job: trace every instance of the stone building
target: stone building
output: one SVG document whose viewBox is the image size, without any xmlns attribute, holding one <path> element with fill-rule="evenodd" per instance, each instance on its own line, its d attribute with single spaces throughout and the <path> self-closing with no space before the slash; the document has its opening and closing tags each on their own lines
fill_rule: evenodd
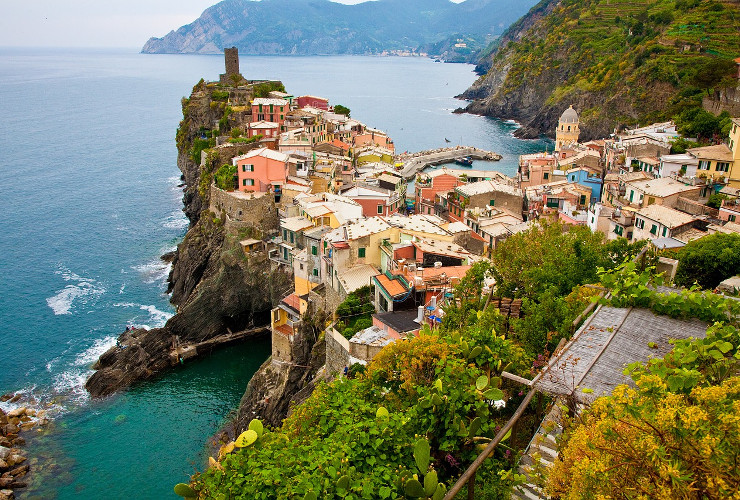
<svg viewBox="0 0 740 500">
<path fill-rule="evenodd" d="M 579 135 L 579 117 L 572 105 L 564 111 L 559 120 L 558 126 L 556 130 L 555 151 L 557 152 L 567 145 L 577 143 Z"/>
<path fill-rule="evenodd" d="M 225 84 L 234 84 L 234 75 L 240 80 L 244 80 L 240 72 L 239 61 L 238 48 L 234 47 L 224 49 L 225 63 L 225 73 L 220 75 L 220 83 Z"/>
</svg>

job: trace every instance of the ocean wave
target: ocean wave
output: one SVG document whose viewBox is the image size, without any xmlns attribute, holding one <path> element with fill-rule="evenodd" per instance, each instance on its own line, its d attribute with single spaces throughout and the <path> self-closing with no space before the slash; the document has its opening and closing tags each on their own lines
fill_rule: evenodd
<svg viewBox="0 0 740 500">
<path fill-rule="evenodd" d="M 133 267 L 133 269 L 141 274 L 144 282 L 148 284 L 160 282 L 164 282 L 169 275 L 171 268 L 171 263 L 165 262 L 160 259 L 156 259 L 148 263 Z"/>
<path fill-rule="evenodd" d="M 149 329 L 161 327 L 175 314 L 159 310 L 155 305 L 145 305 L 133 303 L 116 303 L 112 305 L 116 307 L 137 308 L 150 314 L 145 323 L 138 321 L 139 317 L 135 316 L 132 320 L 136 327 Z"/>
<path fill-rule="evenodd" d="M 155 327 L 159 327 L 163 326 L 168 320 L 174 316 L 174 314 L 157 309 L 154 305 L 144 306 L 143 304 L 140 308 L 145 311 L 149 313 L 151 318 L 155 323 Z"/>
<path fill-rule="evenodd" d="M 117 337 L 113 336 L 108 336 L 101 339 L 95 340 L 92 345 L 82 352 L 77 355 L 74 362 L 74 365 L 88 367 L 93 363 L 104 353 L 116 343 Z"/>
<path fill-rule="evenodd" d="M 164 221 L 162 225 L 166 228 L 171 229 L 175 229 L 179 230 L 187 228 L 189 224 L 189 220 L 181 210 L 176 211 L 171 213 Z"/>
<path fill-rule="evenodd" d="M 106 291 L 96 280 L 79 276 L 66 268 L 61 267 L 54 273 L 61 276 L 66 281 L 70 281 L 75 283 L 67 285 L 53 296 L 46 299 L 47 305 L 51 308 L 55 315 L 67 315 L 71 314 L 75 303 L 87 304 L 96 300 Z"/>
</svg>

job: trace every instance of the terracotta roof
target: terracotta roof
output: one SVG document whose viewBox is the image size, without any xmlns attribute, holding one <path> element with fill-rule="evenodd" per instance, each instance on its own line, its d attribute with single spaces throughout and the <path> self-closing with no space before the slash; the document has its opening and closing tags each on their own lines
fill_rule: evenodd
<svg viewBox="0 0 740 500">
<path fill-rule="evenodd" d="M 300 313 L 300 297 L 294 293 L 284 298 L 283 298 L 281 302 L 291 308 Z"/>
<path fill-rule="evenodd" d="M 280 333 L 286 336 L 290 337 L 293 333 L 292 329 L 289 325 L 285 324 L 284 325 L 276 326 L 274 329 L 275 331 Z"/>
<path fill-rule="evenodd" d="M 387 292 L 389 296 L 394 297 L 403 294 L 407 292 L 406 288 L 401 281 L 397 279 L 391 280 L 384 274 L 380 274 L 374 278 L 379 285 Z"/>
</svg>

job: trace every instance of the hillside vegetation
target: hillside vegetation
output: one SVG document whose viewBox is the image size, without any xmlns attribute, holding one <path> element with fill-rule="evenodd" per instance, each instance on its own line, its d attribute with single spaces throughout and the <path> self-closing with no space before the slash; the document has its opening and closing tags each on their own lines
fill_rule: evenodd
<svg viewBox="0 0 740 500">
<path fill-rule="evenodd" d="M 525 124 L 520 134 L 532 136 L 553 131 L 560 113 L 572 103 L 578 110 L 582 119 L 581 130 L 587 139 L 609 134 L 616 125 L 631 125 L 670 118 L 685 109 L 700 105 L 702 97 L 711 89 L 736 85 L 736 65 L 733 60 L 740 56 L 740 4 L 736 1 L 652 0 L 637 2 L 621 0 L 543 0 L 522 19 L 510 27 L 478 67 L 488 73 L 463 95 L 474 100 L 466 111 L 495 116 L 518 119 Z"/>
</svg>

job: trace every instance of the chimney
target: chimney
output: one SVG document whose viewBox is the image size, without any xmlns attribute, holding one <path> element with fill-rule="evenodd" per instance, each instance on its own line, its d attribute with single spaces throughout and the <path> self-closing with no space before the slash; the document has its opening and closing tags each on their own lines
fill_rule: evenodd
<svg viewBox="0 0 740 500">
<path fill-rule="evenodd" d="M 414 321 L 420 324 L 423 323 L 424 317 L 424 306 L 418 306 L 418 312 L 417 317 Z"/>
</svg>

